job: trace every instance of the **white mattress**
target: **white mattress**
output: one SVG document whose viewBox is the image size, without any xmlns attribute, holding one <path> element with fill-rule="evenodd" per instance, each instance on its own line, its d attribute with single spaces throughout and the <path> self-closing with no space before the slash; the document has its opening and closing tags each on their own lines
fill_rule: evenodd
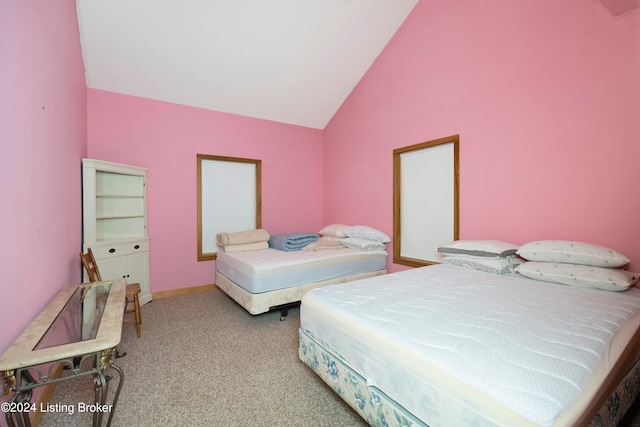
<svg viewBox="0 0 640 427">
<path fill-rule="evenodd" d="M 585 289 L 536 281 L 516 275 L 496 275 L 452 265 L 443 264 L 410 270 L 341 285 L 314 289 L 303 296 L 300 314 L 302 327 L 323 342 L 375 386 L 430 426 L 469 425 L 481 420 L 487 425 L 570 425 L 584 410 L 640 324 L 640 289 L 633 288 L 622 293 Z"/>
<path fill-rule="evenodd" d="M 216 263 L 216 270 L 249 292 L 254 293 L 261 293 L 349 276 L 386 269 L 387 254 L 385 250 L 373 251 L 363 251 L 347 248 L 316 251 L 293 251 L 289 252 L 270 248 L 264 250 L 226 253 L 218 251 Z"/>
</svg>

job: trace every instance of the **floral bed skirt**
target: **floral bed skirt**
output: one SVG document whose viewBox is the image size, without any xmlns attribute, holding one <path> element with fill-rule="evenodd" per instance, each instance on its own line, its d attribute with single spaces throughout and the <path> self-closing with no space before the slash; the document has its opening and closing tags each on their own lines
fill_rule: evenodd
<svg viewBox="0 0 640 427">
<path fill-rule="evenodd" d="M 301 328 L 299 332 L 300 339 L 299 352 L 300 359 L 305 363 L 350 406 L 372 426 L 428 426 L 375 387 L 367 385 L 367 380 L 353 370 L 348 364 L 316 341 L 309 333 Z M 590 427 L 615 427 L 624 416 L 640 393 L 640 359 L 634 365 L 591 422 Z"/>
<path fill-rule="evenodd" d="M 390 427 L 399 426 L 427 426 L 374 387 L 368 386 L 366 380 L 344 363 L 315 342 L 307 333 L 300 329 L 300 340 L 299 353 L 300 359 L 304 362 L 348 404 L 372 426 Z"/>
</svg>

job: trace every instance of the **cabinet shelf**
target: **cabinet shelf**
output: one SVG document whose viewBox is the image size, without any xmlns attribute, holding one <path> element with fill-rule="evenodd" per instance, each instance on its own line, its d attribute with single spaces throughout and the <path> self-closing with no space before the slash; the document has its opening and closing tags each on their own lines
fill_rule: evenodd
<svg viewBox="0 0 640 427">
<path fill-rule="evenodd" d="M 97 240 L 95 243 L 97 243 L 101 245 L 116 244 L 125 243 L 134 243 L 139 241 L 140 239 L 136 237 L 132 238 L 124 237 L 120 238 L 110 238 Z"/>
<path fill-rule="evenodd" d="M 107 220 L 118 219 L 137 218 L 144 218 L 144 215 L 112 215 L 110 216 L 98 216 L 97 215 L 96 220 Z"/>
<path fill-rule="evenodd" d="M 133 199 L 144 199 L 144 196 L 138 195 L 117 194 L 108 194 L 102 193 L 104 194 L 96 194 L 96 198 L 114 198 Z"/>
</svg>

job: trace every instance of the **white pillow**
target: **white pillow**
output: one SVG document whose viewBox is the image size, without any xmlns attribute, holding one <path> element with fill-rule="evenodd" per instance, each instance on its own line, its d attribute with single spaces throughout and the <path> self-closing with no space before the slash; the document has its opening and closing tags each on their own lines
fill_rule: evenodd
<svg viewBox="0 0 640 427">
<path fill-rule="evenodd" d="M 381 231 L 374 228 L 362 225 L 358 225 L 347 228 L 344 232 L 347 237 L 359 238 L 364 239 L 375 241 L 383 243 L 387 243 L 391 241 L 390 237 Z"/>
<path fill-rule="evenodd" d="M 334 224 L 328 225 L 321 229 L 318 233 L 324 236 L 327 236 L 343 238 L 348 237 L 343 232 L 351 226 L 339 223 Z"/>
<path fill-rule="evenodd" d="M 340 241 L 343 245 L 353 249 L 357 249 L 365 251 L 368 251 L 385 249 L 384 243 L 371 240 L 352 237 L 350 237 Z"/>
<path fill-rule="evenodd" d="M 524 261 L 516 257 L 487 257 L 463 255 L 451 255 L 443 258 L 443 263 L 451 264 L 473 269 L 479 270 L 491 273 L 500 274 L 512 273 L 516 267 Z"/>
<path fill-rule="evenodd" d="M 530 261 L 522 264 L 516 267 L 516 272 L 526 277 L 537 280 L 579 287 L 605 290 L 610 291 L 624 291 L 638 282 L 639 274 L 620 269 L 612 268 L 605 268 L 593 266 L 562 263 L 555 263 Z"/>
<path fill-rule="evenodd" d="M 446 254 L 458 254 L 475 256 L 496 257 L 505 257 L 515 255 L 519 246 L 511 243 L 498 240 L 457 240 L 438 248 L 438 252 Z"/>
<path fill-rule="evenodd" d="M 517 253 L 526 260 L 537 261 L 577 264 L 601 267 L 617 268 L 623 266 L 630 262 L 628 258 L 616 251 L 602 246 L 588 243 L 560 240 L 544 240 L 531 242 L 521 246 Z"/>
</svg>

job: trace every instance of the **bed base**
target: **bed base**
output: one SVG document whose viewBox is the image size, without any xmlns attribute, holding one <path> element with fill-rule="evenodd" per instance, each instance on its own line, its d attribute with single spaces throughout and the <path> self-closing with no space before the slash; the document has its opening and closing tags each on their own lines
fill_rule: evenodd
<svg viewBox="0 0 640 427">
<path fill-rule="evenodd" d="M 368 423 L 373 426 L 414 426 L 429 427 L 425 423 L 414 416 L 407 410 L 374 386 L 368 385 L 367 379 L 359 374 L 343 359 L 335 354 L 306 330 L 300 328 L 299 358 L 307 365 L 352 408 Z M 607 400 L 589 424 L 590 427 L 617 427 L 640 393 L 640 361 L 636 360 L 632 367 Z"/>
<path fill-rule="evenodd" d="M 386 269 L 374 271 L 320 282 L 311 283 L 289 288 L 275 290 L 258 294 L 252 294 L 216 270 L 216 286 L 222 290 L 251 314 L 256 315 L 278 309 L 282 312 L 282 308 L 288 309 L 300 304 L 302 297 L 310 290 L 319 287 L 352 281 L 376 276 L 386 274 Z M 284 311 L 284 318 L 288 311 Z"/>
<path fill-rule="evenodd" d="M 269 311 L 276 311 L 280 310 L 281 314 L 280 320 L 283 321 L 287 317 L 289 309 L 299 307 L 301 303 L 301 301 L 295 301 L 293 302 L 279 305 L 270 307 Z"/>
<path fill-rule="evenodd" d="M 635 407 L 636 400 L 640 394 L 640 360 L 637 360 L 632 367 L 610 396 L 591 422 L 589 427 L 611 427 L 625 425 L 626 417 L 630 409 Z"/>
</svg>

